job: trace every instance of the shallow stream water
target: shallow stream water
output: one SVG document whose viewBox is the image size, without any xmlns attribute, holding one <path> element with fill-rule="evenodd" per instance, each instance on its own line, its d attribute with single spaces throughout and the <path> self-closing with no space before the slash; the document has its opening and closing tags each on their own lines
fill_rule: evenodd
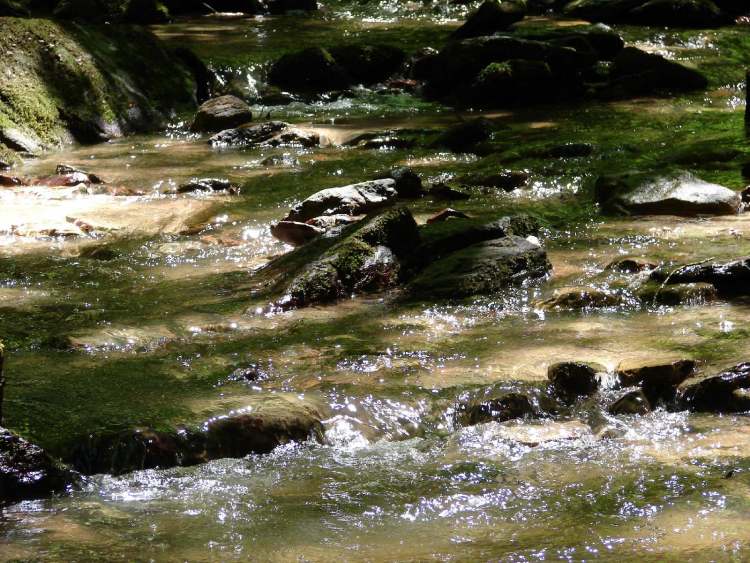
<svg viewBox="0 0 750 563">
<path fill-rule="evenodd" d="M 452 415 L 456 402 L 501 389 L 535 392 L 545 384 L 547 365 L 562 360 L 596 361 L 612 369 L 626 359 L 687 358 L 698 360 L 701 374 L 712 374 L 748 358 L 750 304 L 741 300 L 671 307 L 638 305 L 606 264 L 627 255 L 669 264 L 750 255 L 750 218 L 602 218 L 591 201 L 592 180 L 598 173 L 664 167 L 678 154 L 726 148 L 747 152 L 741 86 L 750 40 L 742 28 L 685 32 L 623 28 L 627 42 L 700 67 L 712 78 L 710 92 L 692 96 L 487 114 L 498 127 L 493 154 L 484 158 L 429 149 L 365 150 L 340 146 L 361 132 L 415 130 L 427 135 L 461 119 L 454 111 L 410 96 L 360 92 L 355 98 L 254 110 L 321 130 L 333 143 L 318 149 L 211 149 L 205 139 L 188 134 L 184 115 L 162 133 L 72 149 L 25 163 L 21 174 L 50 174 L 59 162 L 81 166 L 116 184 L 146 191 L 146 196 L 81 198 L 40 191 L 33 203 L 5 192 L 0 232 L 20 223 L 45 225 L 51 216 L 86 220 L 102 226 L 100 238 L 0 236 L 0 328 L 8 353 L 7 425 L 60 456 L 87 433 L 141 426 L 159 428 L 201 421 L 277 393 L 300 396 L 319 404 L 327 412 L 325 442 L 282 446 L 269 455 L 211 462 L 202 466 L 90 478 L 80 492 L 7 507 L 0 520 L 0 560 L 92 561 L 561 560 L 746 560 L 750 544 L 750 420 L 743 416 L 690 415 L 659 410 L 643 417 L 612 417 L 601 408 L 613 395 L 579 403 L 565 420 L 456 427 Z M 545 222 L 544 238 L 554 270 L 550 280 L 463 303 L 404 303 L 387 296 L 358 297 L 333 306 L 269 315 L 249 296 L 248 273 L 289 249 L 272 238 L 268 227 L 292 205 L 320 189 L 365 180 L 395 164 L 408 164 L 429 180 L 507 168 L 529 170 L 529 186 L 513 192 L 478 191 L 454 206 L 480 218 L 527 211 Z M 263 78 L 263 63 L 303 43 L 328 45 L 345 40 L 394 42 L 412 49 L 439 45 L 461 17 L 464 8 L 383 3 L 355 9 L 334 5 L 315 18 L 201 19 L 156 28 L 167 41 L 191 46 L 238 86 L 251 92 Z M 626 297 L 621 306 L 580 312 L 540 312 L 533 302 L 571 284 L 620 289 Z M 239 196 L 169 195 L 169 188 L 191 177 L 226 176 L 243 187 Z M 737 189 L 744 186 L 737 166 L 700 163 L 691 167 L 700 177 Z M 596 147 L 591 156 L 565 159 L 539 158 L 537 148 L 584 141 Z M 409 205 L 420 222 L 447 204 L 425 198 Z M 282 156 L 279 166 L 261 164 L 271 155 Z M 255 382 L 238 376 L 252 369 Z"/>
</svg>

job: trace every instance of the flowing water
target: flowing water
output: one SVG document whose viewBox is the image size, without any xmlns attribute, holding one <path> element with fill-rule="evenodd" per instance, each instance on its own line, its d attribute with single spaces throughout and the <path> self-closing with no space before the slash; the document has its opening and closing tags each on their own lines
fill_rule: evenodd
<svg viewBox="0 0 750 563">
<path fill-rule="evenodd" d="M 710 92 L 693 96 L 488 114 L 498 128 L 493 154 L 484 158 L 429 149 L 373 150 L 342 148 L 341 143 L 363 132 L 404 130 L 427 137 L 461 118 L 452 110 L 408 96 L 361 91 L 354 98 L 254 110 L 321 130 L 333 143 L 322 148 L 214 150 L 188 131 L 182 115 L 163 133 L 68 150 L 24 164 L 24 175 L 51 173 L 58 161 L 78 165 L 122 186 L 146 191 L 145 197 L 86 196 L 38 191 L 32 200 L 5 191 L 0 232 L 0 330 L 8 351 L 7 425 L 61 456 L 88 433 L 148 426 L 159 429 L 201 420 L 276 395 L 305 397 L 326 411 L 325 443 L 290 444 L 267 455 L 215 461 L 201 466 L 93 477 L 72 494 L 6 507 L 0 523 L 0 560 L 92 561 L 557 560 L 746 560 L 750 544 L 750 421 L 744 416 L 689 415 L 658 410 L 643 417 L 612 417 L 603 409 L 614 393 L 579 403 L 563 420 L 455 426 L 455 403 L 503 389 L 539 393 L 549 364 L 563 360 L 596 361 L 612 369 L 624 359 L 694 358 L 705 375 L 747 359 L 750 304 L 741 300 L 671 307 L 637 305 L 625 280 L 604 267 L 622 255 L 675 264 L 750 254 L 750 220 L 747 215 L 712 219 L 602 218 L 592 203 L 592 179 L 599 173 L 668 166 L 676 154 L 749 149 L 743 128 L 741 90 L 750 39 L 742 28 L 686 32 L 623 28 L 627 42 L 698 66 L 712 78 Z M 480 218 L 524 211 L 540 217 L 554 273 L 549 281 L 462 303 L 403 303 L 385 296 L 358 297 L 332 306 L 270 315 L 250 295 L 248 273 L 289 248 L 271 238 L 268 226 L 296 202 L 320 189 L 364 180 L 395 164 L 407 164 L 432 180 L 507 167 L 529 170 L 529 186 L 511 193 L 478 190 L 455 206 Z M 263 63 L 301 44 L 335 44 L 343 40 L 400 44 L 411 50 L 440 45 L 466 8 L 383 2 L 352 7 L 335 5 L 314 18 L 208 18 L 156 28 L 167 41 L 192 46 L 239 89 L 251 91 L 263 80 Z M 625 296 L 622 305 L 601 310 L 542 313 L 532 303 L 570 284 L 615 288 Z M 239 196 L 169 195 L 169 187 L 195 176 L 226 176 L 243 187 Z M 702 178 L 738 189 L 744 186 L 737 165 L 709 162 L 692 167 Z M 564 159 L 541 158 L 537 149 L 573 141 L 594 144 L 592 156 Z M 103 238 L 64 236 L 71 219 L 95 223 Z M 409 205 L 419 221 L 446 205 L 426 198 Z M 12 228 L 31 224 L 26 237 Z M 249 369 L 256 375 L 251 383 L 240 375 Z M 51 225 L 55 236 L 37 236 Z M 279 155 L 273 166 L 261 161 Z"/>
</svg>

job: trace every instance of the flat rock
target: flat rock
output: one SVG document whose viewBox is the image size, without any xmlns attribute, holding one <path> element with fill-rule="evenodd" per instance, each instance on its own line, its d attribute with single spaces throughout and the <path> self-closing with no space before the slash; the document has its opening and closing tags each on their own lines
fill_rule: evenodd
<svg viewBox="0 0 750 563">
<path fill-rule="evenodd" d="M 395 187 L 396 181 L 392 179 L 375 180 L 336 188 L 326 189 L 315 193 L 293 208 L 286 217 L 285 221 L 304 222 L 319 216 L 344 214 L 353 215 L 366 214 L 394 203 L 398 195 Z"/>
<path fill-rule="evenodd" d="M 637 174 L 632 175 L 601 177 L 596 184 L 597 198 L 604 211 L 637 214 L 675 215 L 682 216 L 711 215 L 730 215 L 737 214 L 743 209 L 740 194 L 720 185 L 708 183 L 687 172 L 672 176 L 650 177 Z"/>
<path fill-rule="evenodd" d="M 614 307 L 622 303 L 622 299 L 617 295 L 608 291 L 592 287 L 568 287 L 556 289 L 551 297 L 534 302 L 533 306 L 543 311 L 564 310 L 578 310 L 596 308 Z"/>
</svg>

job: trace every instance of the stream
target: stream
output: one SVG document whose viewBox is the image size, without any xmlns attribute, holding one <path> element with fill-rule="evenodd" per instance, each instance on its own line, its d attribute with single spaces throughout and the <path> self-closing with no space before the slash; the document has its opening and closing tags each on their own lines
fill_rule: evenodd
<svg viewBox="0 0 750 563">
<path fill-rule="evenodd" d="M 187 128 L 191 116 L 178 116 L 159 134 L 124 138 L 95 146 L 76 146 L 23 163 L 19 175 L 51 175 L 59 162 L 73 165 L 146 195 L 83 197 L 40 189 L 31 200 L 7 189 L 0 196 L 0 330 L 7 349 L 6 425 L 61 457 L 84 435 L 141 426 L 159 429 L 203 421 L 274 395 L 309 400 L 326 412 L 324 442 L 290 443 L 266 455 L 212 461 L 200 466 L 87 477 L 79 491 L 6 507 L 0 516 L 0 561 L 316 561 L 745 560 L 750 544 L 750 420 L 742 415 L 691 414 L 660 409 L 642 416 L 613 416 L 606 411 L 614 390 L 577 403 L 563 418 L 460 426 L 454 421 L 456 403 L 500 390 L 534 392 L 546 386 L 548 365 L 565 360 L 596 362 L 612 370 L 623 360 L 696 359 L 700 375 L 711 375 L 750 358 L 750 302 L 740 298 L 674 306 L 643 305 L 630 295 L 627 280 L 606 266 L 615 259 L 633 257 L 656 263 L 680 264 L 750 255 L 750 214 L 709 218 L 601 216 L 592 200 L 593 181 L 599 173 L 658 167 L 676 156 L 729 148 L 746 151 L 743 81 L 750 45 L 747 27 L 680 31 L 616 27 L 630 45 L 699 67 L 711 80 L 708 92 L 677 97 L 551 106 L 485 114 L 499 129 L 488 157 L 423 146 L 369 150 L 344 145 L 364 132 L 441 131 L 467 115 L 408 94 L 361 90 L 352 98 L 253 108 L 254 113 L 314 128 L 331 142 L 321 148 L 214 148 Z M 334 305 L 271 313 L 250 297 L 248 274 L 291 248 L 273 238 L 269 229 L 291 206 L 320 189 L 364 181 L 396 165 L 412 166 L 426 181 L 510 168 L 529 172 L 528 186 L 515 191 L 475 190 L 467 201 L 416 200 L 407 204 L 419 223 L 449 205 L 479 218 L 526 212 L 544 219 L 542 238 L 554 270 L 549 280 L 458 303 L 399 301 L 384 295 L 357 296 Z M 384 2 L 356 6 L 332 3 L 316 17 L 200 18 L 153 28 L 169 44 L 190 46 L 239 89 L 250 93 L 263 79 L 263 64 L 303 43 L 326 45 L 346 40 L 398 44 L 410 51 L 439 46 L 465 15 L 467 6 Z M 580 285 L 619 291 L 623 299 L 611 307 L 577 311 L 542 311 L 534 304 L 562 288 Z M 193 177 L 225 177 L 242 187 L 239 195 L 171 194 L 170 189 Z M 699 161 L 689 166 L 700 178 L 738 190 L 746 186 L 736 166 Z M 536 150 L 573 142 L 595 147 L 588 156 L 553 158 Z M 65 231 L 73 219 L 98 224 L 102 237 L 71 237 Z"/>
</svg>

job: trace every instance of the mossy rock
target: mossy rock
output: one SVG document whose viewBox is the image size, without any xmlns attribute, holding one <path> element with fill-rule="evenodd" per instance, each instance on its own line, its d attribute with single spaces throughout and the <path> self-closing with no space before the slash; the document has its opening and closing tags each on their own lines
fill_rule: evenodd
<svg viewBox="0 0 750 563">
<path fill-rule="evenodd" d="M 5 73 L 0 81 L 0 140 L 11 149 L 33 152 L 59 147 L 74 140 L 84 143 L 98 142 L 127 133 L 153 130 L 162 126 L 170 115 L 177 111 L 189 111 L 195 107 L 195 82 L 190 72 L 163 45 L 152 33 L 142 27 L 113 25 L 104 27 L 92 26 L 83 27 L 75 23 L 33 19 L 1 18 L 0 23 L 0 49 L 4 54 Z"/>
</svg>

